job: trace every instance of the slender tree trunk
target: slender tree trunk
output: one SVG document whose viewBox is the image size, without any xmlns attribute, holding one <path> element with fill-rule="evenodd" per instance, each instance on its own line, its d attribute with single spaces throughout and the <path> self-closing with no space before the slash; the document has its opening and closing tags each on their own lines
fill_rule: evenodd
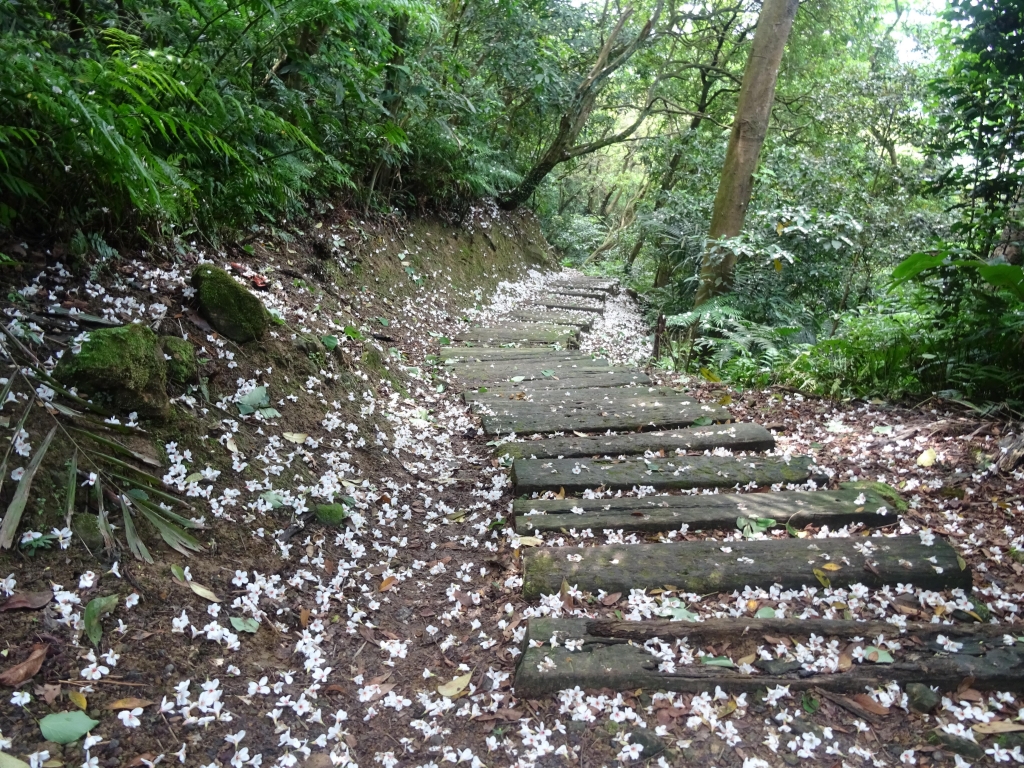
<svg viewBox="0 0 1024 768">
<path fill-rule="evenodd" d="M 779 67 L 800 0 L 764 0 L 745 72 L 718 191 L 715 201 L 706 250 L 702 262 L 699 287 L 695 299 L 695 307 L 731 289 L 736 257 L 732 252 L 717 245 L 719 239 L 740 235 L 752 192 L 754 173 L 767 130 Z"/>
</svg>

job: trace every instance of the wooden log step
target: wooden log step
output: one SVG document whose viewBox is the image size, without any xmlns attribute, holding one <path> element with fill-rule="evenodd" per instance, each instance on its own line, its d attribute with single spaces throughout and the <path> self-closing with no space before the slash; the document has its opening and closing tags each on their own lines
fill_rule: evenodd
<svg viewBox="0 0 1024 768">
<path fill-rule="evenodd" d="M 693 405 L 699 404 L 690 396 L 667 387 L 597 388 L 549 389 L 530 392 L 522 395 L 510 385 L 498 385 L 484 393 L 474 392 L 464 392 L 464 401 L 496 410 L 509 405 L 509 400 L 536 405 L 555 406 L 561 408 L 573 408 L 588 407 L 604 409 L 615 408 Z M 558 369 L 548 368 L 554 378 L 566 369 L 571 370 L 571 364 Z"/>
<path fill-rule="evenodd" d="M 1010 630 L 1009 625 L 964 625 L 908 624 L 907 636 L 915 641 L 901 640 L 902 647 L 893 653 L 894 663 L 852 663 L 831 674 L 777 666 L 775 673 L 743 674 L 740 670 L 701 664 L 677 665 L 674 672 L 660 672 L 658 660 L 645 649 L 622 638 L 599 634 L 602 623 L 581 619 L 532 618 L 528 621 L 514 683 L 517 697 L 537 698 L 568 689 L 629 691 L 699 693 L 720 687 L 727 693 L 735 694 L 788 685 L 791 692 L 815 689 L 832 695 L 857 694 L 892 679 L 901 685 L 920 683 L 939 687 L 943 691 L 956 690 L 965 679 L 972 679 L 972 689 L 1024 692 L 1024 647 L 1002 645 L 1001 633 Z M 877 622 L 832 622 L 787 620 L 783 629 L 772 620 L 741 619 L 698 623 L 676 622 L 675 636 L 689 632 L 691 648 L 697 649 L 706 638 L 746 646 L 773 645 L 765 636 L 808 637 L 811 631 L 825 639 L 872 638 L 880 634 L 896 640 L 899 634 L 891 624 L 876 629 Z M 976 646 L 975 653 L 945 653 L 937 650 L 936 639 L 940 635 Z M 651 623 L 650 631 L 667 633 L 657 636 L 668 642 L 672 636 L 664 622 L 632 622 L 639 629 Z M 875 716 L 858 712 L 856 702 L 840 696 L 839 704 L 872 721 Z M 567 650 L 564 641 L 583 641 L 577 650 Z M 739 660 L 741 652 L 730 649 L 729 654 Z M 794 624 L 809 624 L 802 633 Z"/>
<path fill-rule="evenodd" d="M 557 389 L 579 387 L 593 388 L 598 387 L 621 387 L 648 386 L 652 383 L 648 375 L 631 369 L 616 367 L 607 367 L 584 371 L 574 370 L 568 374 L 560 374 L 557 378 L 540 375 L 523 374 L 524 380 L 520 382 L 512 382 L 508 380 L 495 380 L 485 371 L 455 371 L 468 386 L 475 387 L 484 386 L 488 388 L 492 386 L 517 387 L 526 392 L 532 392 L 540 389 L 553 388 Z"/>
<path fill-rule="evenodd" d="M 533 298 L 530 302 L 531 305 L 548 309 L 581 311 L 600 314 L 604 312 L 604 304 L 591 301 L 579 300 L 568 297 L 550 296 Z"/>
<path fill-rule="evenodd" d="M 578 277 L 576 278 L 565 278 L 553 280 L 547 283 L 548 287 L 554 288 L 558 287 L 565 288 L 576 288 L 588 290 L 601 291 L 610 295 L 618 294 L 620 286 L 617 280 L 597 277 Z"/>
<path fill-rule="evenodd" d="M 531 311 L 516 311 L 510 314 L 515 319 L 525 322 L 542 323 L 571 326 L 583 331 L 591 330 L 595 316 L 591 313 L 580 313 L 573 315 L 566 312 Z"/>
<path fill-rule="evenodd" d="M 492 327 L 481 327 L 452 332 L 450 338 L 458 342 L 471 342 L 491 346 L 512 343 L 542 344 L 547 345 L 558 344 L 565 347 L 575 344 L 577 331 L 566 326 L 551 326 L 532 324 L 510 324 L 506 326 Z"/>
<path fill-rule="evenodd" d="M 440 356 L 443 362 L 482 362 L 513 363 L 524 360 L 541 361 L 545 360 L 596 363 L 607 365 L 606 359 L 596 357 L 590 353 L 581 352 L 577 350 L 556 349 L 543 347 L 484 347 L 470 346 L 452 347 L 440 348 Z"/>
<path fill-rule="evenodd" d="M 772 450 L 775 446 L 775 439 L 768 430 L 758 424 L 738 423 L 660 431 L 586 437 L 575 435 L 557 438 L 504 444 L 498 447 L 498 455 L 508 455 L 514 458 L 559 458 L 634 455 L 663 450 L 670 455 L 678 451 L 703 451 L 721 447 L 736 451 L 759 451 Z"/>
<path fill-rule="evenodd" d="M 704 530 L 736 531 L 741 519 L 774 521 L 770 528 L 781 528 L 787 525 L 800 529 L 810 524 L 817 526 L 828 525 L 832 531 L 857 522 L 872 527 L 898 523 L 899 512 L 875 492 L 863 492 L 864 500 L 857 504 L 862 492 L 857 490 L 814 491 L 800 491 L 765 493 L 731 493 L 691 496 L 656 496 L 597 499 L 564 499 L 558 500 L 520 499 L 514 500 L 515 531 L 521 535 L 533 533 L 557 533 L 567 529 L 617 530 L 653 533 L 677 530 L 685 523 L 691 531 Z"/>
<path fill-rule="evenodd" d="M 725 421 L 731 418 L 728 412 L 719 406 L 699 406 L 695 404 L 668 403 L 655 407 L 641 407 L 635 403 L 626 402 L 623 406 L 601 406 L 597 404 L 582 404 L 578 407 L 566 406 L 562 407 L 522 400 L 504 400 L 503 407 L 479 411 L 484 431 L 488 434 L 563 432 L 601 432 L 624 429 L 639 430 L 690 426 L 699 419 L 710 419 L 714 421 Z"/>
<path fill-rule="evenodd" d="M 877 537 L 749 540 L 724 542 L 707 540 L 672 543 L 598 546 L 581 548 L 559 547 L 527 549 L 524 555 L 524 598 L 536 599 L 543 594 L 556 594 L 564 581 L 586 592 L 628 593 L 632 589 L 664 588 L 669 584 L 679 591 L 701 594 L 728 593 L 750 586 L 767 589 L 778 583 L 784 589 L 822 586 L 815 571 L 827 578 L 833 587 L 847 587 L 859 583 L 875 588 L 902 583 L 931 591 L 955 588 L 971 589 L 970 569 L 961 569 L 955 551 L 943 540 L 926 547 L 917 536 Z M 569 556 L 580 557 L 579 561 L 568 560 Z"/>
<path fill-rule="evenodd" d="M 656 489 L 727 488 L 755 483 L 761 487 L 782 483 L 806 483 L 809 479 L 823 486 L 828 478 L 811 469 L 814 459 L 805 456 L 793 457 L 788 463 L 780 458 L 700 456 L 689 456 L 661 459 L 631 459 L 620 462 L 590 459 L 514 460 L 512 478 L 516 495 L 563 490 L 569 495 L 579 494 L 587 489 L 628 490 L 638 486 L 648 486 Z"/>
<path fill-rule="evenodd" d="M 604 361 L 591 360 L 565 361 L 561 362 L 548 358 L 527 358 L 522 360 L 512 361 L 488 360 L 477 363 L 473 362 L 459 363 L 449 366 L 451 371 L 465 380 L 483 380 L 498 384 L 520 384 L 524 382 L 545 379 L 557 385 L 563 376 L 579 377 L 616 371 L 625 373 L 633 371 L 623 367 L 613 368 Z"/>
<path fill-rule="evenodd" d="M 608 294 L 604 292 L 591 289 L 568 287 L 557 287 L 552 287 L 551 293 L 557 296 L 565 296 L 603 301 L 607 298 Z"/>
</svg>

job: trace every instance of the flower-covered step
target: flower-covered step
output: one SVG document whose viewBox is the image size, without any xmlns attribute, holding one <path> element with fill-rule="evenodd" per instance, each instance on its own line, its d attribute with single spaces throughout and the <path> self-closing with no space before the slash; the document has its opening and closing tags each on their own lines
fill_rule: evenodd
<svg viewBox="0 0 1024 768">
<path fill-rule="evenodd" d="M 467 388 L 489 387 L 497 385 L 519 385 L 525 390 L 533 388 L 568 389 L 582 387 L 614 387 L 640 385 L 648 385 L 652 382 L 648 375 L 629 368 L 608 366 L 605 361 L 582 361 L 559 370 L 550 366 L 548 361 L 531 361 L 504 364 L 495 361 L 489 362 L 457 364 L 451 367 L 452 371 Z"/>
<path fill-rule="evenodd" d="M 699 594 L 728 593 L 748 587 L 795 589 L 807 586 L 847 587 L 858 583 L 874 588 L 907 584 L 930 591 L 956 588 L 971 589 L 971 573 L 945 541 L 914 536 L 875 536 L 838 538 L 797 538 L 722 542 L 709 540 L 664 544 L 617 545 L 580 548 L 546 547 L 525 550 L 523 562 L 524 579 L 523 592 L 528 600 L 559 592 L 564 582 L 585 592 L 627 593 L 634 589 L 666 588 Z"/>
<path fill-rule="evenodd" d="M 511 313 L 511 317 L 520 321 L 538 323 L 547 323 L 555 325 L 564 325 L 574 327 L 581 331 L 588 331 L 592 327 L 595 317 L 594 313 L 578 313 L 574 315 L 566 312 L 535 310 L 523 310 Z"/>
<path fill-rule="evenodd" d="M 573 350 L 558 350 L 548 347 L 498 347 L 463 346 L 459 347 L 441 347 L 440 358 L 447 365 L 454 365 L 458 363 L 483 362 L 499 363 L 504 362 L 514 363 L 528 360 L 532 361 L 573 362 L 585 361 L 590 363 L 607 365 L 607 361 L 591 354 Z"/>
<path fill-rule="evenodd" d="M 569 327 L 529 323 L 509 324 L 497 327 L 480 327 L 451 332 L 452 341 L 469 342 L 486 346 L 499 346 L 510 343 L 546 345 L 557 345 L 568 347 L 575 344 L 577 339 L 577 330 Z"/>
<path fill-rule="evenodd" d="M 812 480 L 821 486 L 828 478 L 816 470 L 811 457 L 778 458 L 717 456 L 709 455 L 651 459 L 641 457 L 623 460 L 568 459 L 516 459 L 513 464 L 512 480 L 517 495 L 563 490 L 567 494 L 580 494 L 587 489 L 630 490 L 636 487 L 649 487 L 655 489 L 729 488 L 754 484 L 760 487 L 778 484 L 799 484 Z"/>
<path fill-rule="evenodd" d="M 771 493 L 729 493 L 691 496 L 657 496 L 585 499 L 517 499 L 513 505 L 516 532 L 520 535 L 554 533 L 571 528 L 604 531 L 666 532 L 679 529 L 735 531 L 742 521 L 748 521 L 752 531 L 762 531 L 789 526 L 800 529 L 808 525 L 827 526 L 833 531 L 848 525 L 884 526 L 896 523 L 900 515 L 894 507 L 875 493 L 855 490 L 795 491 Z"/>
<path fill-rule="evenodd" d="M 733 451 L 766 451 L 775 448 L 775 440 L 771 433 L 762 426 L 750 423 L 732 423 L 649 432 L 586 436 L 574 434 L 542 440 L 505 443 L 498 447 L 499 454 L 526 459 L 534 458 L 538 459 L 633 455 L 664 451 L 670 456 L 679 450 L 701 452 L 721 447 Z"/>
<path fill-rule="evenodd" d="M 690 426 L 701 421 L 723 422 L 731 418 L 729 412 L 720 406 L 701 405 L 686 396 L 654 396 L 644 393 L 627 397 L 620 394 L 617 388 L 606 401 L 584 393 L 570 399 L 564 404 L 501 399 L 479 401 L 481 417 L 485 433 L 491 435 L 512 433 L 599 432 L 610 430 L 634 430 L 659 429 Z"/>
<path fill-rule="evenodd" d="M 616 295 L 619 291 L 619 285 L 618 280 L 596 277 L 579 276 L 571 278 L 558 278 L 547 282 L 548 286 L 553 289 L 583 290 L 603 293 L 607 295 Z"/>
<path fill-rule="evenodd" d="M 750 619 L 717 620 L 699 623 L 654 621 L 617 622 L 570 619 L 533 618 L 528 621 L 515 678 L 516 694 L 529 699 L 596 689 L 660 691 L 698 693 L 719 687 L 726 693 L 740 694 L 767 688 L 769 700 L 792 697 L 795 692 L 812 689 L 863 695 L 884 680 L 901 684 L 919 683 L 954 690 L 967 678 L 975 690 L 1024 691 L 1024 647 L 1003 644 L 1008 625 L 950 625 L 917 623 L 907 625 L 905 634 L 896 626 L 882 622 Z"/>
<path fill-rule="evenodd" d="M 603 302 L 568 296 L 552 295 L 532 299 L 531 304 L 536 307 L 551 310 L 569 310 L 590 312 L 600 315 L 604 313 L 604 306 Z"/>
</svg>

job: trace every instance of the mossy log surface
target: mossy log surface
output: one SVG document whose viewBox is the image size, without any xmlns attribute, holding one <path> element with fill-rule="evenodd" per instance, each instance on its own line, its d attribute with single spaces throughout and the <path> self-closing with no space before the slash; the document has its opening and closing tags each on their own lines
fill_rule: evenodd
<svg viewBox="0 0 1024 768">
<path fill-rule="evenodd" d="M 775 440 L 769 431 L 758 424 L 739 423 L 628 434 L 581 437 L 577 435 L 516 443 L 506 443 L 498 447 L 498 453 L 516 458 L 535 458 L 540 459 L 606 456 L 635 455 L 664 450 L 670 455 L 679 450 L 701 452 L 719 447 L 737 451 L 765 451 L 774 449 Z"/>
<path fill-rule="evenodd" d="M 594 300 L 603 302 L 607 298 L 608 294 L 602 291 L 578 287 L 560 287 L 556 286 L 551 289 L 551 293 L 557 296 L 563 296 Z"/>
<path fill-rule="evenodd" d="M 651 545 L 623 545 L 576 548 L 559 547 L 528 549 L 524 555 L 524 597 L 531 599 L 558 592 L 563 581 L 589 592 L 628 593 L 630 589 L 652 589 L 671 585 L 680 591 L 701 594 L 728 593 L 750 586 L 768 588 L 778 584 L 784 589 L 799 589 L 805 586 L 822 586 L 814 570 L 829 564 L 840 566 L 837 570 L 822 570 L 833 587 L 848 587 L 859 582 L 874 589 L 903 583 L 930 590 L 972 587 L 970 569 L 961 570 L 954 550 L 944 540 L 927 547 L 915 536 L 894 537 L 803 539 L 796 538 L 722 542 L 710 540 Z M 869 541 L 872 548 L 867 556 L 859 548 Z M 569 554 L 583 556 L 579 563 L 567 560 Z"/>
<path fill-rule="evenodd" d="M 577 315 L 556 312 L 534 311 L 517 311 L 512 313 L 512 317 L 523 322 L 544 323 L 574 327 L 581 331 L 591 330 L 595 316 L 591 313 L 581 313 Z"/>
<path fill-rule="evenodd" d="M 726 410 L 718 406 L 699 405 L 688 399 L 660 398 L 662 405 L 649 406 L 650 398 L 641 396 L 638 400 L 649 404 L 645 406 L 637 402 L 612 405 L 595 402 L 572 405 L 553 405 L 505 399 L 500 401 L 502 405 L 477 403 L 485 434 L 570 432 L 574 430 L 584 432 L 601 432 L 609 430 L 652 430 L 691 426 L 700 419 L 707 418 L 720 422 L 732 417 Z"/>
<path fill-rule="evenodd" d="M 515 368 L 484 363 L 460 364 L 452 367 L 452 371 L 468 388 L 501 384 L 519 384 L 525 392 L 533 388 L 614 387 L 640 385 L 648 385 L 652 382 L 647 375 L 630 369 L 611 367 L 599 364 L 579 364 L 549 376 L 544 375 L 547 363 L 530 366 L 523 364 Z M 522 376 L 522 381 L 511 381 Z"/>
<path fill-rule="evenodd" d="M 440 351 L 441 360 L 450 366 L 460 362 L 483 362 L 512 363 L 524 361 L 585 362 L 598 362 L 607 366 L 607 360 L 577 350 L 555 349 L 551 347 L 489 347 L 464 346 L 460 347 L 443 347 Z"/>
<path fill-rule="evenodd" d="M 523 306 L 533 306 L 548 309 L 581 311 L 599 314 L 603 315 L 604 309 L 603 303 L 594 302 L 562 296 L 556 296 L 551 296 L 533 298 L 529 303 Z"/>
<path fill-rule="evenodd" d="M 525 324 L 521 326 L 487 327 L 474 328 L 461 331 L 452 332 L 451 339 L 458 342 L 472 342 L 486 346 L 493 346 L 510 343 L 551 345 L 556 344 L 566 347 L 574 345 L 577 338 L 577 330 L 563 326 L 546 326 Z"/>
<path fill-rule="evenodd" d="M 736 530 L 740 518 L 774 520 L 773 529 L 791 525 L 798 530 L 810 524 L 817 526 L 827 525 L 833 530 L 858 522 L 871 527 L 897 523 L 898 513 L 877 494 L 866 494 L 864 503 L 856 504 L 860 491 L 834 491 L 721 494 L 689 496 L 655 496 L 602 499 L 564 499 L 560 500 L 516 499 L 513 505 L 516 532 L 523 536 L 535 532 L 556 533 L 569 528 L 581 529 L 662 532 L 679 529 L 684 523 L 691 530 Z"/>
<path fill-rule="evenodd" d="M 563 489 L 568 494 L 578 494 L 589 488 L 603 487 L 610 490 L 628 490 L 636 486 L 648 486 L 656 489 L 727 488 L 755 483 L 759 486 L 768 486 L 779 483 L 803 483 L 811 479 L 823 486 L 827 478 L 811 470 L 813 460 L 809 457 L 793 457 L 788 463 L 781 458 L 693 456 L 651 460 L 631 459 L 619 462 L 588 459 L 514 460 L 512 478 L 517 495 Z"/>
<path fill-rule="evenodd" d="M 941 654 L 912 647 L 902 650 L 894 664 L 856 664 L 846 672 L 802 676 L 798 671 L 785 675 L 745 675 L 736 670 L 720 667 L 695 665 L 678 667 L 675 673 L 658 672 L 658 661 L 641 647 L 619 639 L 596 636 L 588 633 L 588 619 L 529 619 L 515 678 L 516 695 L 523 698 L 537 698 L 556 694 L 561 690 L 577 686 L 585 690 L 609 689 L 620 691 L 642 689 L 646 692 L 665 691 L 698 693 L 720 687 L 727 693 L 751 692 L 780 685 L 790 686 L 790 691 L 817 689 L 838 693 L 859 693 L 884 681 L 894 680 L 902 686 L 915 682 L 937 686 L 942 690 L 955 690 L 965 678 L 973 678 L 972 688 L 984 690 L 1024 691 L 1024 649 L 990 643 L 981 655 Z M 564 648 L 565 639 L 583 639 L 581 650 L 570 652 Z M 551 647 L 550 640 L 557 632 L 559 647 Z M 539 665 L 549 658 L 553 664 L 540 671 Z M 531 647 L 531 641 L 545 643 L 539 647 Z"/>
<path fill-rule="evenodd" d="M 520 403 L 536 405 L 563 407 L 619 408 L 626 407 L 649 407 L 655 405 L 698 405 L 697 400 L 666 387 L 598 388 L 548 389 L 525 393 L 499 385 L 482 393 L 475 391 L 464 392 L 463 398 L 466 402 L 490 410 L 517 409 Z M 555 375 L 561 373 L 560 369 L 549 369 Z"/>
<path fill-rule="evenodd" d="M 561 288 L 599 291 L 609 295 L 615 295 L 619 293 L 620 286 L 617 280 L 604 278 L 580 276 L 582 277 L 558 279 L 548 283 L 549 288 Z"/>
</svg>

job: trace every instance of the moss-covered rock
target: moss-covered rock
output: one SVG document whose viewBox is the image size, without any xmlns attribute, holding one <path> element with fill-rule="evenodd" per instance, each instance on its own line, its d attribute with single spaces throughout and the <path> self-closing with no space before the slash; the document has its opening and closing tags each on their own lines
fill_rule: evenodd
<svg viewBox="0 0 1024 768">
<path fill-rule="evenodd" d="M 315 510 L 316 519 L 320 522 L 325 524 L 338 526 L 342 524 L 349 515 L 347 507 L 341 504 L 335 503 L 331 504 L 320 504 L 316 505 Z"/>
<path fill-rule="evenodd" d="M 192 274 L 192 285 L 196 288 L 200 312 L 216 331 L 239 344 L 261 339 L 269 324 L 269 316 L 260 300 L 237 282 L 225 271 L 210 265 L 199 265 Z"/>
<path fill-rule="evenodd" d="M 100 530 L 98 517 L 95 515 L 81 513 L 75 514 L 72 518 L 71 527 L 74 534 L 77 535 L 91 552 L 96 553 L 103 548 L 104 544 L 102 534 Z"/>
<path fill-rule="evenodd" d="M 169 411 L 169 399 L 166 391 L 167 367 L 157 336 L 147 325 L 132 324 L 126 326 L 90 331 L 89 339 L 77 355 L 67 352 L 54 370 L 54 378 L 65 386 L 76 387 L 87 394 L 96 396 L 122 412 L 136 411 L 143 418 L 164 418 Z"/>
<path fill-rule="evenodd" d="M 172 336 L 164 336 L 159 339 L 166 358 L 168 377 L 171 382 L 181 385 L 194 381 L 198 371 L 198 365 L 194 349 L 191 343 L 184 339 Z"/>
</svg>

